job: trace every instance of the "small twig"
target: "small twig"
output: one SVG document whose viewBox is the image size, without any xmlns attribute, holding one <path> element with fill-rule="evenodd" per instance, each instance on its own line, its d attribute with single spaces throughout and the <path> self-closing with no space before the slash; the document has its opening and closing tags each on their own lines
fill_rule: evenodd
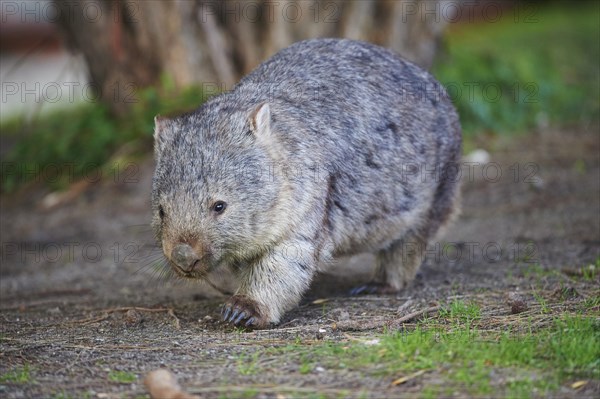
<svg viewBox="0 0 600 399">
<path fill-rule="evenodd" d="M 172 317 L 174 320 L 175 324 L 175 328 L 179 330 L 181 328 L 180 325 L 180 321 L 174 313 L 173 309 L 168 309 L 168 315 Z"/>
<path fill-rule="evenodd" d="M 393 298 L 389 296 L 359 296 L 353 297 L 349 296 L 351 297 L 332 298 L 332 300 L 335 299 L 342 299 L 345 301 L 358 301 L 362 302 L 373 301 L 377 302 L 378 301 L 389 301 L 392 299 L 397 299 L 402 300 L 402 298 Z"/>
<path fill-rule="evenodd" d="M 393 386 L 395 386 L 403 384 L 415 378 L 424 374 L 430 370 L 420 370 L 404 377 L 399 378 L 395 380 L 390 384 Z"/>
<path fill-rule="evenodd" d="M 344 337 L 349 340 L 352 341 L 361 341 L 360 339 L 352 336 L 346 333 L 343 333 Z"/>
<path fill-rule="evenodd" d="M 409 308 L 414 302 L 412 299 L 409 299 L 401 305 L 397 310 L 398 315 L 399 314 L 403 312 Z"/>
<path fill-rule="evenodd" d="M 163 312 L 168 311 L 173 309 L 169 308 L 154 308 L 134 307 L 118 307 L 120 308 L 116 308 L 105 310 L 105 312 L 112 313 L 126 311 L 132 310 L 144 312 Z"/>
<path fill-rule="evenodd" d="M 175 314 L 173 308 L 154 308 L 132 307 L 121 307 L 117 308 L 103 310 L 104 315 L 99 317 L 73 321 L 72 323 L 86 325 L 106 320 L 110 314 L 120 312 L 126 312 L 132 310 L 142 312 L 150 312 L 154 313 L 161 312 L 167 312 L 168 315 L 173 318 L 176 329 L 180 329 L 180 321 Z"/>
<path fill-rule="evenodd" d="M 277 330 L 282 329 L 299 320 L 298 317 L 280 325 L 276 328 Z"/>
<path fill-rule="evenodd" d="M 440 306 L 433 306 L 425 309 L 414 312 L 400 318 L 400 319 L 396 320 L 396 323 L 404 323 L 408 321 L 410 321 L 420 316 L 434 312 L 440 309 Z"/>
<path fill-rule="evenodd" d="M 108 314 L 103 315 L 103 316 L 91 319 L 87 318 L 89 319 L 74 321 L 73 323 L 77 324 L 86 325 L 92 324 L 94 323 L 103 321 L 109 318 L 109 314 Z"/>
</svg>

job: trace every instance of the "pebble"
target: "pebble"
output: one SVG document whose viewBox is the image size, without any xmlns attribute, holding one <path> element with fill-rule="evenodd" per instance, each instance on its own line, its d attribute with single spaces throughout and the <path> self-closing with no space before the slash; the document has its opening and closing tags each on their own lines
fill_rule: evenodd
<svg viewBox="0 0 600 399">
<path fill-rule="evenodd" d="M 508 300 L 507 302 L 511 309 L 511 314 L 516 314 L 521 313 L 527 310 L 528 306 L 525 300 L 519 293 L 515 292 L 510 292 L 508 295 Z"/>
</svg>

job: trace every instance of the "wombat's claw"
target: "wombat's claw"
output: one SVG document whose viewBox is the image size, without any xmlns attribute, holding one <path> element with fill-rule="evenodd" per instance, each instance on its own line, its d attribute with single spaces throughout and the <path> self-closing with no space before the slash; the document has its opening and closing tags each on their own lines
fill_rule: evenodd
<svg viewBox="0 0 600 399">
<path fill-rule="evenodd" d="M 257 304 L 252 300 L 243 296 L 233 296 L 224 306 L 222 312 L 223 321 L 236 325 L 242 325 L 246 327 L 262 327 L 266 324 L 262 319 L 259 313 Z"/>
<path fill-rule="evenodd" d="M 233 319 L 236 314 L 235 313 L 229 321 L 230 322 L 232 322 L 236 325 L 238 325 L 242 319 L 246 319 L 247 317 L 246 312 L 242 311 L 237 318 L 233 322 Z"/>
<path fill-rule="evenodd" d="M 375 282 L 371 282 L 366 284 L 355 287 L 349 291 L 349 295 L 354 296 L 360 295 L 381 294 L 387 294 L 397 292 L 393 288 L 385 284 Z"/>
<path fill-rule="evenodd" d="M 230 313 L 231 309 L 229 306 L 224 306 L 221 313 L 222 313 L 223 320 L 227 321 L 228 317 Z"/>
</svg>

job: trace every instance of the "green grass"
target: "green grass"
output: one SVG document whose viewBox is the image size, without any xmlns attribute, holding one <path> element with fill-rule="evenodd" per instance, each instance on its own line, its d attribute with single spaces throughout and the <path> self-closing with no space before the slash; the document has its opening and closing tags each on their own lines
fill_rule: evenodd
<svg viewBox="0 0 600 399">
<path fill-rule="evenodd" d="M 225 394 L 218 395 L 220 399 L 228 399 L 232 398 L 236 399 L 241 398 L 246 399 L 255 398 L 259 394 L 259 390 L 255 388 L 249 388 L 242 392 L 228 392 Z"/>
<path fill-rule="evenodd" d="M 467 303 L 461 300 L 454 300 L 447 305 L 443 307 L 439 310 L 439 316 L 455 321 L 468 322 L 479 319 L 480 317 L 480 310 L 479 306 L 471 302 Z"/>
<path fill-rule="evenodd" d="M 136 374 L 130 372 L 115 370 L 111 370 L 108 375 L 108 379 L 113 382 L 126 384 L 136 382 L 137 378 Z"/>
<path fill-rule="evenodd" d="M 600 270 L 600 257 L 598 257 L 595 262 L 594 264 L 590 264 L 581 268 L 581 272 L 584 280 L 591 281 L 595 280 L 596 279 L 598 275 L 598 271 Z"/>
<path fill-rule="evenodd" d="M 82 394 L 78 394 L 77 396 L 72 395 L 63 391 L 59 391 L 61 392 L 57 392 L 50 396 L 51 399 L 77 399 L 75 398 L 82 399 L 89 399 L 93 396 L 92 395 L 89 391 L 87 391 Z"/>
<path fill-rule="evenodd" d="M 33 380 L 30 373 L 30 369 L 28 365 L 23 365 L 25 366 L 18 367 L 12 370 L 0 375 L 0 383 L 18 383 L 22 384 L 29 383 Z"/>
<path fill-rule="evenodd" d="M 479 318 L 481 313 L 476 305 L 454 302 L 440 312 L 435 322 L 431 320 L 421 323 L 416 329 L 399 331 L 381 335 L 379 345 L 367 345 L 355 341 L 340 343 L 296 344 L 265 350 L 271 355 L 286 355 L 286 361 L 300 364 L 300 373 L 310 372 L 315 361 L 330 373 L 341 373 L 354 372 L 382 378 L 390 383 L 395 379 L 424 369 L 428 373 L 442 373 L 445 385 L 429 385 L 422 393 L 423 397 L 434 397 L 460 392 L 470 395 L 498 395 L 512 397 L 531 397 L 533 392 L 543 396 L 576 379 L 597 378 L 600 365 L 600 326 L 597 321 L 590 317 L 577 316 L 554 320 L 550 325 L 536 330 L 529 328 L 512 329 L 508 326 L 501 330 L 488 331 L 475 328 L 467 321 Z M 493 375 L 499 375 L 505 378 L 494 379 Z"/>
<path fill-rule="evenodd" d="M 598 309 L 600 306 L 600 293 L 595 294 L 597 295 L 593 295 L 589 297 L 584 300 L 581 307 L 584 312 L 588 311 L 595 308 Z"/>
<path fill-rule="evenodd" d="M 552 312 L 552 311 L 546 299 L 539 292 L 535 291 L 533 291 L 533 295 L 535 299 L 539 304 L 541 308 L 541 312 L 544 314 L 548 314 Z"/>
<path fill-rule="evenodd" d="M 599 120 L 600 77 L 598 71 L 598 61 L 600 57 L 599 28 L 600 8 L 595 1 L 571 7 L 540 7 L 534 10 L 529 21 L 519 17 L 516 24 L 513 12 L 504 12 L 505 17 L 495 23 L 479 23 L 452 26 L 445 36 L 445 48 L 433 69 L 433 73 L 446 86 L 459 111 L 464 132 L 468 135 L 483 132 L 507 133 L 527 130 L 533 127 L 545 125 L 546 121 L 552 124 L 588 124 Z"/>
<path fill-rule="evenodd" d="M 258 364 L 258 360 L 259 352 L 254 353 L 249 355 L 243 355 L 238 359 L 237 366 L 239 374 L 244 375 L 253 375 L 257 373 L 259 369 Z"/>
<path fill-rule="evenodd" d="M 593 2 L 560 8 L 556 6 L 541 7 L 534 12 L 532 24 L 521 19 L 516 24 L 510 11 L 501 22 L 451 25 L 444 39 L 445 47 L 433 69 L 434 75 L 446 85 L 459 111 L 465 136 L 465 150 L 469 149 L 473 138 L 482 133 L 504 134 L 526 130 L 547 124 L 562 125 L 598 123 L 600 116 L 600 79 L 598 71 L 599 47 L 599 5 Z M 53 189 L 62 189 L 81 178 L 93 179 L 98 175 L 114 179 L 118 176 L 125 179 L 122 169 L 138 155 L 151 153 L 154 115 L 193 109 L 205 101 L 205 94 L 195 87 L 177 93 L 169 79 L 163 79 L 162 87 L 141 89 L 139 100 L 124 117 L 116 118 L 111 116 L 106 106 L 98 103 L 86 103 L 77 108 L 41 116 L 30 125 L 17 118 L 3 123 L 0 129 L 3 135 L 20 139 L 3 160 L 0 178 L 0 192 L 11 192 L 30 181 L 40 181 Z M 586 165 L 574 165 L 581 171 Z"/>
<path fill-rule="evenodd" d="M 62 391 L 60 392 L 55 393 L 51 396 L 49 397 L 52 399 L 75 399 L 75 398 L 67 393 L 66 393 Z"/>
<path fill-rule="evenodd" d="M 61 189 L 82 178 L 95 180 L 100 176 L 121 181 L 128 178 L 128 171 L 123 170 L 123 165 L 135 159 L 137 155 L 150 153 L 152 149 L 153 119 L 157 114 L 166 115 L 194 109 L 206 99 L 200 88 L 192 87 L 182 91 L 176 91 L 166 82 L 161 88 L 148 88 L 141 91 L 139 101 L 134 104 L 128 114 L 122 117 L 113 117 L 109 112 L 108 107 L 101 103 L 85 103 L 73 109 L 58 112 L 44 116 L 30 125 L 16 119 L 3 125 L 1 129 L 3 135 L 21 137 L 2 162 L 1 181 L 1 191 L 10 192 L 30 181 L 41 181 L 54 189 Z"/>
<path fill-rule="evenodd" d="M 533 264 L 529 264 L 524 268 L 523 272 L 523 276 L 530 279 L 535 280 L 536 284 L 540 285 L 544 279 L 553 277 L 559 279 L 565 279 L 565 276 L 559 270 L 553 269 L 549 269 L 542 267 L 538 262 Z"/>
</svg>

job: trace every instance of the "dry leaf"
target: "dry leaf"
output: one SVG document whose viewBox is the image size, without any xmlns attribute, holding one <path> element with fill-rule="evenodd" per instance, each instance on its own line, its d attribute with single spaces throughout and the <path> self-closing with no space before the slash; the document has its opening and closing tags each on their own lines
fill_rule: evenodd
<svg viewBox="0 0 600 399">
<path fill-rule="evenodd" d="M 329 301 L 329 299 L 325 298 L 319 298 L 321 299 L 317 299 L 312 302 L 312 304 L 316 305 L 321 304 L 322 304 Z"/>
<path fill-rule="evenodd" d="M 403 384 L 427 372 L 429 370 L 420 370 L 416 372 L 407 376 L 402 377 L 397 379 L 392 382 L 392 385 L 395 386 Z"/>
<path fill-rule="evenodd" d="M 588 383 L 588 381 L 582 380 L 574 382 L 571 386 L 574 389 L 578 389 L 584 386 Z"/>
</svg>

